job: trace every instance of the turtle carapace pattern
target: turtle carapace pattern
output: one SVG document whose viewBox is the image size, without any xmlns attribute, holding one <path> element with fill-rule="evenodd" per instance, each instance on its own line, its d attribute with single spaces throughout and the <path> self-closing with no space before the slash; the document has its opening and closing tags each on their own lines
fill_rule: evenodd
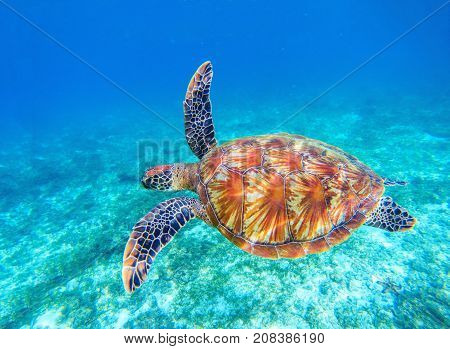
<svg viewBox="0 0 450 349">
<path fill-rule="evenodd" d="M 190 219 L 197 218 L 216 228 L 231 242 L 242 250 L 257 256 L 274 259 L 304 257 L 310 254 L 321 253 L 346 240 L 351 236 L 352 231 L 364 224 L 390 231 L 405 231 L 413 228 L 417 221 L 405 209 L 397 204 L 389 197 L 383 197 L 385 186 L 402 185 L 407 183 L 381 177 L 355 157 L 334 146 L 304 136 L 284 133 L 240 138 L 221 145 L 217 144 L 211 111 L 210 92 L 212 73 L 212 64 L 206 61 L 198 69 L 190 81 L 184 102 L 186 139 L 191 149 L 200 160 L 196 163 L 182 163 L 155 166 L 146 171 L 142 181 L 144 188 L 159 190 L 189 190 L 197 194 L 199 198 L 181 197 L 168 200 L 155 207 L 134 226 L 124 252 L 122 277 L 125 289 L 131 293 L 141 286 L 146 279 L 157 254 Z"/>
</svg>

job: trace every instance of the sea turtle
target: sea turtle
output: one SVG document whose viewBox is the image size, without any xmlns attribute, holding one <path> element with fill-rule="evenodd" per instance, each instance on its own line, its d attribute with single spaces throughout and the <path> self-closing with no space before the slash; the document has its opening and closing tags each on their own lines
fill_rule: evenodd
<svg viewBox="0 0 450 349">
<path fill-rule="evenodd" d="M 381 177 L 353 156 L 334 146 L 303 136 L 283 133 L 270 135 L 247 137 L 217 145 L 211 112 L 210 87 L 213 73 L 211 62 L 205 62 L 198 69 L 189 83 L 184 103 L 185 133 L 188 144 L 200 161 L 196 163 L 181 163 L 152 167 L 145 172 L 142 183 L 145 188 L 160 190 L 190 190 L 198 194 L 199 199 L 191 197 L 179 197 L 166 200 L 155 207 L 135 225 L 124 251 L 122 276 L 125 289 L 129 292 L 135 291 L 144 282 L 157 254 L 189 220 L 197 217 L 216 228 L 230 241 L 243 250 L 252 254 L 271 259 L 303 257 L 310 254 L 323 252 L 349 238 L 352 230 L 364 224 L 390 231 L 404 231 L 412 228 L 416 221 L 409 213 L 390 198 L 382 196 L 386 185 L 404 185 L 404 183 Z"/>
</svg>

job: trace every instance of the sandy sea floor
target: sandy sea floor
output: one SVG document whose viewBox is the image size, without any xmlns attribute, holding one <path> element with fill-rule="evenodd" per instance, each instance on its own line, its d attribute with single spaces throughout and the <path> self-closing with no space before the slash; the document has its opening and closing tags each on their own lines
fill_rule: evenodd
<svg viewBox="0 0 450 349">
<path fill-rule="evenodd" d="M 30 136 L 25 132 L 1 150 L 0 183 L 0 328 L 243 328 L 247 327 L 292 328 L 448 328 L 450 324 L 448 280 L 449 262 L 449 172 L 450 101 L 413 96 L 387 100 L 369 100 L 363 104 L 353 105 L 344 99 L 313 106 L 276 130 L 301 134 L 333 144 L 354 155 L 381 175 L 408 181 L 409 186 L 388 188 L 386 192 L 418 218 L 415 230 L 408 233 L 390 233 L 364 226 L 357 230 L 348 241 L 322 254 L 296 260 L 266 260 L 247 254 L 228 242 L 218 231 L 197 220 L 186 226 L 159 255 L 150 272 L 148 282 L 132 296 L 125 294 L 121 279 L 121 257 L 131 228 L 137 220 L 159 202 L 185 193 L 147 192 L 138 186 L 138 170 L 144 166 L 145 156 L 138 165 L 138 144 L 151 144 L 169 139 L 180 145 L 159 148 L 159 157 L 168 163 L 181 155 L 186 161 L 195 161 L 181 135 L 159 123 L 157 127 L 149 120 L 130 124 L 130 115 L 96 115 L 83 129 L 69 126 L 50 136 Z M 278 122 L 298 108 L 295 100 L 288 103 L 269 103 L 256 107 L 257 102 L 236 106 L 223 106 L 215 112 L 217 136 L 222 141 L 245 135 L 271 133 Z M 169 121 L 182 129 L 181 109 L 178 117 Z M 154 150 L 149 161 L 155 161 Z"/>
</svg>

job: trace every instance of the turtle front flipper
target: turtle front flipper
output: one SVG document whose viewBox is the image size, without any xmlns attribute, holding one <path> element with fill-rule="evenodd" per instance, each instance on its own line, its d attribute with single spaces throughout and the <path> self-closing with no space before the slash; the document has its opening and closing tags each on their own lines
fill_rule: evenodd
<svg viewBox="0 0 450 349">
<path fill-rule="evenodd" d="M 193 76 L 188 86 L 185 99 L 183 104 L 185 117 L 185 136 L 190 147 L 196 156 L 200 159 L 212 148 L 216 146 L 217 142 L 215 138 L 215 132 L 211 112 L 210 89 L 213 73 L 212 64 L 208 61 L 201 65 Z"/>
<path fill-rule="evenodd" d="M 131 234 L 125 249 L 123 257 L 123 262 L 122 277 L 125 289 L 130 293 L 134 292 L 146 280 L 149 269 L 159 251 L 168 244 L 176 233 L 190 220 L 196 217 L 205 219 L 206 215 L 202 204 L 196 199 L 188 197 L 178 197 L 162 202 L 154 208 L 145 216 L 136 223 Z"/>
<path fill-rule="evenodd" d="M 378 205 L 372 213 L 364 224 L 370 226 L 380 228 L 391 232 L 396 231 L 404 231 L 412 229 L 416 223 L 416 219 L 410 215 L 406 209 L 395 203 L 391 197 L 382 197 L 379 201 Z"/>
</svg>

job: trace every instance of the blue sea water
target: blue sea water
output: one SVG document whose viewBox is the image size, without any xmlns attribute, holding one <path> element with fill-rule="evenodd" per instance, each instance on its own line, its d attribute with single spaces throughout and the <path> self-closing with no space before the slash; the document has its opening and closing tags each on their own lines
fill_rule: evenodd
<svg viewBox="0 0 450 349">
<path fill-rule="evenodd" d="M 128 3 L 117 1 L 45 1 L 1 0 L 0 5 L 0 124 L 0 328 L 449 328 L 450 322 L 448 279 L 449 270 L 450 50 L 450 5 L 442 6 L 445 0 L 415 1 L 157 1 Z M 185 227 L 159 255 L 144 286 L 131 296 L 124 291 L 121 279 L 121 255 L 133 224 L 160 201 L 188 193 L 146 191 L 138 185 L 144 167 L 177 161 L 196 161 L 184 140 L 182 101 L 187 84 L 194 70 L 206 59 L 214 64 L 212 99 L 216 134 L 220 142 L 244 136 L 284 131 L 315 138 L 345 149 L 383 176 L 408 181 L 409 186 L 387 188 L 387 193 L 419 219 L 414 231 L 395 234 L 363 226 L 346 242 L 325 253 L 301 259 L 272 261 L 249 255 L 228 242 L 218 231 L 197 220 Z"/>
</svg>

